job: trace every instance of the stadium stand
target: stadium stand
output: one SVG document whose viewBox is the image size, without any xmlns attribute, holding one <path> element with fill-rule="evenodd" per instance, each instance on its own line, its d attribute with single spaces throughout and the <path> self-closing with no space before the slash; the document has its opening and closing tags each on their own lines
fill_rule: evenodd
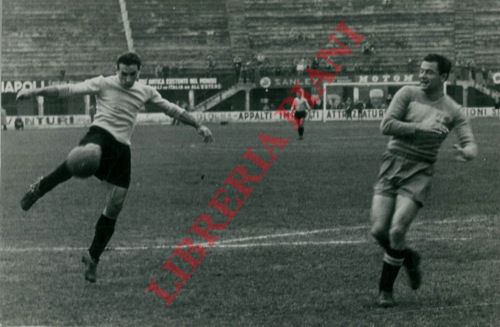
<svg viewBox="0 0 500 327">
<path fill-rule="evenodd" d="M 113 71 L 112 63 L 117 54 L 127 49 L 118 1 L 84 0 L 8 0 L 3 2 L 2 61 L 2 79 L 55 79 L 60 77 L 60 71 L 64 69 L 67 77 L 78 78 L 100 74 Z"/>
<path fill-rule="evenodd" d="M 498 67 L 499 65 L 500 44 L 498 41 L 500 37 L 500 22 L 498 18 L 500 14 L 500 1 L 491 1 L 487 6 L 483 5 L 477 9 L 474 13 L 475 18 L 474 23 L 474 51 L 475 59 L 478 64 L 488 67 Z"/>
<path fill-rule="evenodd" d="M 258 54 L 265 55 L 270 65 L 279 66 L 286 72 L 292 71 L 296 61 L 302 58 L 310 61 L 318 49 L 325 47 L 334 22 L 343 19 L 365 36 L 375 52 L 367 54 L 360 50 L 341 63 L 356 64 L 361 72 L 389 72 L 405 70 L 409 57 L 417 60 L 429 52 L 440 52 L 456 60 L 459 55 L 466 60 L 474 59 L 477 67 L 498 68 L 499 38 L 499 23 L 497 17 L 500 12 L 500 2 L 493 0 L 478 1 L 434 0 L 401 1 L 387 0 L 376 1 L 368 0 L 206 0 L 183 1 L 179 0 L 126 0 L 133 41 L 137 50 L 146 61 L 142 76 L 154 76 L 156 65 L 183 66 L 191 72 L 205 72 L 207 68 L 207 56 L 213 56 L 218 73 L 231 71 L 233 55 L 240 55 L 245 62 Z M 3 79 L 55 79 L 63 69 L 68 76 L 76 79 L 113 71 L 110 64 L 118 53 L 128 49 L 118 1 L 86 0 L 4 0 L 3 5 L 2 65 Z"/>
<path fill-rule="evenodd" d="M 375 47 L 375 53 L 369 56 L 364 56 L 359 52 L 350 57 L 351 62 L 355 62 L 363 69 L 370 70 L 375 65 L 379 71 L 393 71 L 405 66 L 408 58 L 419 58 L 430 51 L 440 52 L 449 55 L 453 55 L 454 17 L 453 0 L 441 1 L 393 2 L 394 6 L 373 5 L 373 1 L 360 0 L 356 1 L 313 1 L 297 0 L 289 2 L 285 5 L 282 1 L 248 1 L 246 13 L 248 33 L 254 41 L 254 51 L 264 53 L 274 60 L 289 64 L 294 60 L 303 56 L 310 57 L 314 55 L 314 50 L 325 45 L 333 21 L 347 20 L 351 26 L 364 35 L 368 36 L 367 40 Z"/>
<path fill-rule="evenodd" d="M 153 74 L 152 68 L 158 64 L 173 66 L 178 65 L 183 59 L 185 68 L 201 70 L 207 68 L 207 56 L 213 56 L 218 68 L 230 67 L 232 58 L 225 0 L 194 0 L 190 1 L 176 0 L 161 1 L 157 0 L 146 0 L 142 1 L 127 1 L 127 6 L 135 47 L 150 64 L 144 67 L 144 73 Z"/>
</svg>

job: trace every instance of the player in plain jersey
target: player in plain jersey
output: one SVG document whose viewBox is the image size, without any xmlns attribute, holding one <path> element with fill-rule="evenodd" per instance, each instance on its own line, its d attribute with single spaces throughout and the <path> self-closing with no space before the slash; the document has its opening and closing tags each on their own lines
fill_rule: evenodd
<svg viewBox="0 0 500 327">
<path fill-rule="evenodd" d="M 385 153 L 384 153 L 377 181 L 375 185 L 371 211 L 372 226 L 371 233 L 385 251 L 379 286 L 378 304 L 383 307 L 390 307 L 395 305 L 393 294 L 393 286 L 401 266 L 404 266 L 408 275 L 411 288 L 415 290 L 421 286 L 420 255 L 406 245 L 405 238 L 410 226 L 429 194 L 430 186 L 438 150 L 450 131 L 454 128 L 459 142 L 454 147 L 456 151 L 456 160 L 469 161 L 477 156 L 477 147 L 470 125 L 459 105 L 443 92 L 443 85 L 451 71 L 451 62 L 441 55 L 428 54 L 421 63 L 419 76 L 420 86 L 404 86 L 394 96 L 385 114 L 380 127 L 383 134 L 391 136 Z"/>
<path fill-rule="evenodd" d="M 100 257 L 114 232 L 116 221 L 125 200 L 130 183 L 131 167 L 130 140 L 135 126 L 138 111 L 142 109 L 146 103 L 153 103 L 166 114 L 177 119 L 186 124 L 196 128 L 197 132 L 203 137 L 205 142 L 212 142 L 213 138 L 210 130 L 196 121 L 193 116 L 178 106 L 162 98 L 156 89 L 141 83 L 137 83 L 141 67 L 141 59 L 136 53 L 128 52 L 118 57 L 116 64 L 116 75 L 106 77 L 100 76 L 79 83 L 44 87 L 35 89 L 22 89 L 17 96 L 17 101 L 37 96 L 52 97 L 63 97 L 89 95 L 95 95 L 97 111 L 91 126 L 76 148 L 71 151 L 81 151 L 81 157 L 96 156 L 99 166 L 93 175 L 105 182 L 108 189 L 106 205 L 96 225 L 94 238 L 88 252 L 81 258 L 86 267 L 85 279 L 91 282 L 96 282 L 96 270 Z M 28 191 L 21 200 L 21 206 L 23 210 L 29 210 L 35 202 L 55 187 L 73 177 L 65 160 L 52 172 L 31 185 Z"/>
<path fill-rule="evenodd" d="M 307 113 L 311 108 L 307 100 L 304 96 L 304 90 L 300 89 L 296 94 L 296 96 L 292 104 L 291 110 L 293 114 L 297 124 L 298 128 L 299 140 L 303 140 L 304 130 L 304 124 Z"/>
</svg>

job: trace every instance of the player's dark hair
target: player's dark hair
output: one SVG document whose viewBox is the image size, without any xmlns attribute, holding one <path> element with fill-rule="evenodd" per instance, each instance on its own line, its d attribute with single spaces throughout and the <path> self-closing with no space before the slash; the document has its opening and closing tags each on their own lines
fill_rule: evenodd
<svg viewBox="0 0 500 327">
<path fill-rule="evenodd" d="M 446 74 L 447 79 L 451 70 L 452 64 L 450 60 L 443 56 L 438 54 L 427 54 L 423 59 L 424 61 L 431 62 L 436 62 L 438 66 L 439 74 Z"/>
<path fill-rule="evenodd" d="M 117 68 L 119 68 L 119 65 L 122 64 L 129 66 L 130 65 L 137 65 L 139 70 L 141 67 L 141 63 L 142 65 L 141 58 L 136 53 L 132 52 L 125 52 L 118 57 L 116 64 Z"/>
</svg>

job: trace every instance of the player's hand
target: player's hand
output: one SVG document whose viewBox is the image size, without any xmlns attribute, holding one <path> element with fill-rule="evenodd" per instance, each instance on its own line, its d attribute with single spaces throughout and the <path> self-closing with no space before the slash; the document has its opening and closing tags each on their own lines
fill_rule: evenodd
<svg viewBox="0 0 500 327">
<path fill-rule="evenodd" d="M 204 140 L 205 143 L 210 143 L 214 141 L 214 139 L 212 133 L 206 126 L 202 125 L 197 129 L 198 134 L 202 136 Z"/>
<path fill-rule="evenodd" d="M 425 134 L 431 134 L 437 136 L 445 136 L 449 133 L 449 129 L 442 123 L 435 119 L 431 119 L 433 120 L 428 120 L 424 121 L 417 126 L 418 131 Z"/>
<path fill-rule="evenodd" d="M 468 149 L 464 147 L 462 147 L 458 144 L 454 144 L 453 147 L 455 150 L 455 160 L 459 161 L 460 162 L 465 162 L 469 161 L 473 159 L 475 155 Z"/>
<path fill-rule="evenodd" d="M 35 96 L 36 94 L 37 93 L 32 90 L 26 89 L 21 89 L 18 93 L 17 91 L 16 100 L 17 101 L 22 100 L 26 100 L 31 98 Z"/>
<path fill-rule="evenodd" d="M 31 90 L 27 89 L 21 89 L 17 94 L 16 99 L 17 101 L 21 100 L 25 100 L 31 98 L 33 95 Z"/>
</svg>

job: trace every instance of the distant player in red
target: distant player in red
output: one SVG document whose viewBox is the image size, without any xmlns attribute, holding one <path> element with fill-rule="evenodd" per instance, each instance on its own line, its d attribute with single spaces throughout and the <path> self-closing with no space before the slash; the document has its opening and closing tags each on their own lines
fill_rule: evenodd
<svg viewBox="0 0 500 327">
<path fill-rule="evenodd" d="M 304 92 L 302 89 L 296 93 L 296 97 L 292 104 L 291 110 L 293 114 L 297 124 L 298 128 L 299 140 L 303 140 L 304 130 L 304 126 L 305 118 L 307 117 L 307 113 L 311 108 L 307 100 L 304 96 Z"/>
<path fill-rule="evenodd" d="M 411 288 L 415 290 L 421 286 L 420 255 L 406 245 L 405 238 L 410 226 L 429 194 L 431 182 L 439 148 L 451 129 L 455 129 L 458 141 L 455 147 L 457 160 L 468 161 L 477 156 L 477 146 L 469 123 L 459 105 L 443 92 L 443 85 L 451 71 L 451 62 L 445 57 L 434 54 L 428 54 L 421 63 L 419 76 L 420 86 L 405 86 L 396 93 L 387 110 L 380 127 L 383 134 L 391 136 L 380 169 L 378 179 L 375 185 L 371 211 L 372 228 L 371 233 L 385 251 L 382 271 L 380 279 L 378 304 L 383 307 L 390 307 L 396 304 L 393 297 L 393 286 L 401 266 L 405 266 L 410 282 Z"/>
<path fill-rule="evenodd" d="M 100 76 L 80 83 L 45 87 L 34 89 L 22 89 L 17 96 L 17 101 L 37 96 L 54 97 L 63 97 L 87 95 L 96 95 L 96 111 L 95 118 L 89 130 L 80 143 L 71 153 L 79 153 L 78 158 L 84 163 L 86 158 L 91 158 L 99 163 L 93 175 L 107 183 L 108 192 L 106 205 L 96 225 L 94 238 L 87 254 L 83 256 L 82 260 L 86 267 L 85 279 L 91 282 L 96 282 L 96 270 L 99 259 L 114 232 L 116 220 L 121 210 L 127 194 L 130 183 L 131 166 L 130 140 L 137 121 L 137 115 L 139 110 L 143 109 L 146 103 L 153 103 L 166 114 L 196 128 L 197 132 L 203 137 L 205 142 L 209 142 L 213 140 L 210 130 L 196 121 L 194 117 L 178 106 L 162 98 L 156 89 L 141 83 L 136 82 L 139 77 L 141 66 L 141 59 L 137 54 L 129 52 L 120 56 L 116 63 L 116 75 L 106 77 Z M 29 210 L 37 200 L 58 185 L 77 175 L 71 172 L 66 159 L 56 169 L 33 184 L 21 200 L 21 206 L 23 210 Z"/>
</svg>

